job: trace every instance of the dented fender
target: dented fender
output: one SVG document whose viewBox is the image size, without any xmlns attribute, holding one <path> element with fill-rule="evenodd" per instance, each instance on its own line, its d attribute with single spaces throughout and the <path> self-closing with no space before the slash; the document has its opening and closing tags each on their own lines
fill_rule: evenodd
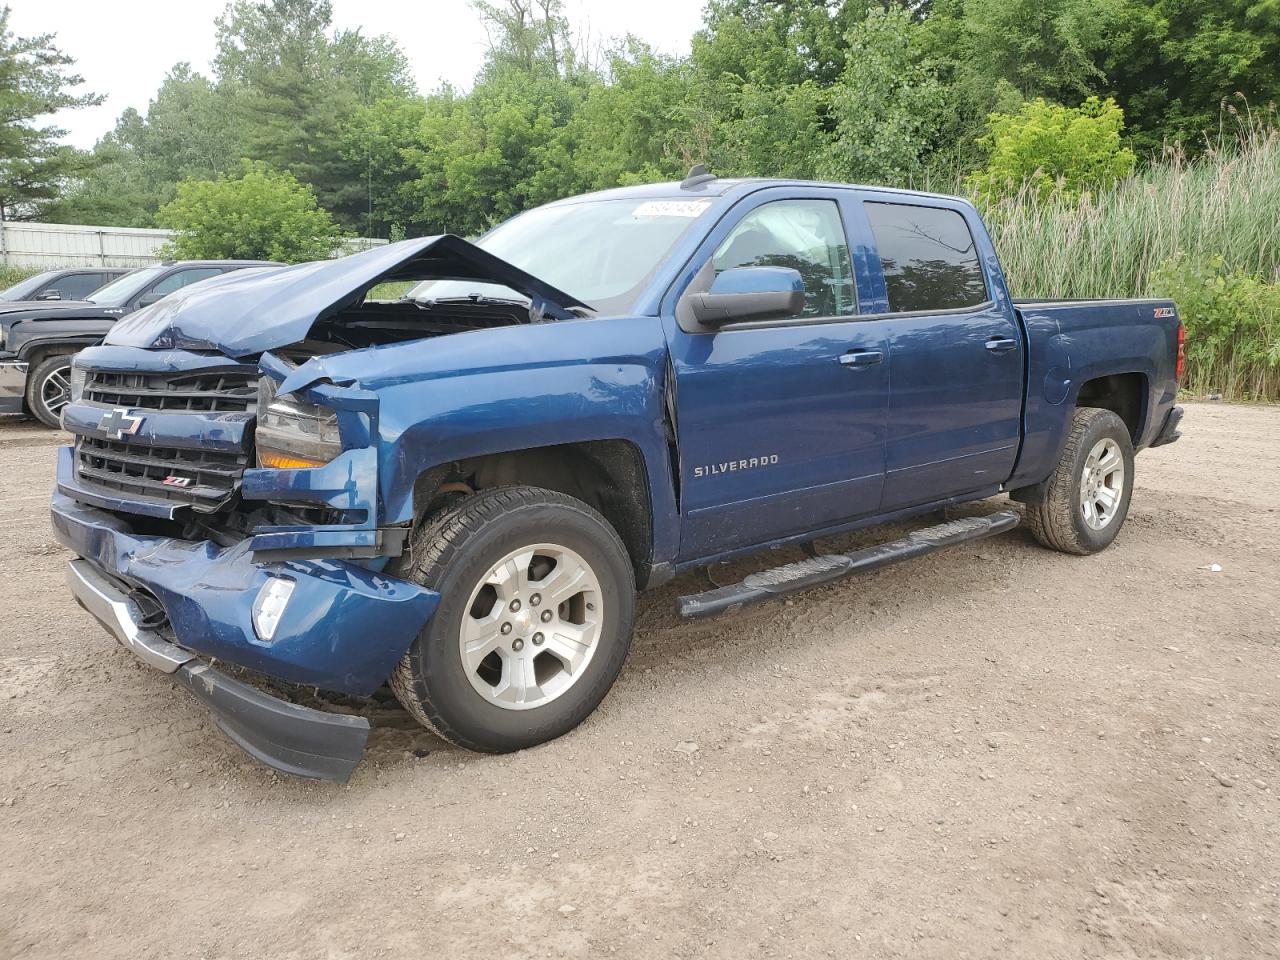
<svg viewBox="0 0 1280 960">
<path fill-rule="evenodd" d="M 678 527 L 663 400 L 667 372 L 665 340 L 658 317 L 633 317 L 499 328 L 357 350 L 315 358 L 286 373 L 279 390 L 338 409 L 345 446 L 348 428 L 341 419 L 344 408 L 354 413 L 361 397 L 373 403 L 362 410 L 377 438 L 377 468 L 381 513 L 378 523 L 385 527 L 414 521 L 414 488 L 420 475 L 434 467 L 462 459 L 554 445 L 601 440 L 622 440 L 632 443 L 642 455 L 653 514 L 652 540 L 656 560 L 674 556 Z M 283 374 L 264 356 L 263 369 L 275 377 Z"/>
</svg>

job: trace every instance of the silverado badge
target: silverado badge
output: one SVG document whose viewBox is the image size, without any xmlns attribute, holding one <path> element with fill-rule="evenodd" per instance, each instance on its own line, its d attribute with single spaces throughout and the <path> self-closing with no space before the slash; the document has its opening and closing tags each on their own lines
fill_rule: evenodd
<svg viewBox="0 0 1280 960">
<path fill-rule="evenodd" d="M 105 432 L 109 438 L 119 440 L 126 435 L 132 435 L 136 434 L 144 419 L 140 416 L 132 416 L 127 408 L 115 408 L 103 415 L 98 425 L 99 429 Z"/>
</svg>

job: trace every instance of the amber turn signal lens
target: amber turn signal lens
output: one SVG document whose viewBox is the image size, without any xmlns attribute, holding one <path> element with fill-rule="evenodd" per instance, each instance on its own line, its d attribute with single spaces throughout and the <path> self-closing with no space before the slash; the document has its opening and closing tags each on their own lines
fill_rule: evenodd
<svg viewBox="0 0 1280 960">
<path fill-rule="evenodd" d="M 258 455 L 259 464 L 263 467 L 277 469 L 307 469 L 320 467 L 325 465 L 326 461 L 305 458 L 289 454 L 283 454 L 269 451 L 259 450 Z"/>
</svg>

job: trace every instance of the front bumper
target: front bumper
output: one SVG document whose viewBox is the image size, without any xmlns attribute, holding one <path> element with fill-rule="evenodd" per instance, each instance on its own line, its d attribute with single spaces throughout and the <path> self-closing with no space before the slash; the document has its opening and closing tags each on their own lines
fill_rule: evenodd
<svg viewBox="0 0 1280 960">
<path fill-rule="evenodd" d="M 367 719 L 327 713 L 282 701 L 230 677 L 199 660 L 195 654 L 139 624 L 139 610 L 120 586 L 107 578 L 90 562 L 79 558 L 68 563 L 67 582 L 77 602 L 100 621 L 117 640 L 146 663 L 184 683 L 211 711 L 217 725 L 236 743 L 260 761 L 276 769 L 299 776 L 346 782 L 360 758 L 370 729 Z"/>
<path fill-rule="evenodd" d="M 333 763 L 351 753 L 351 733 L 329 715 L 276 700 L 207 666 L 196 657 L 215 658 L 288 681 L 359 696 L 370 695 L 385 681 L 435 610 L 440 595 L 417 585 L 337 560 L 297 560 L 257 563 L 246 542 L 224 549 L 208 541 L 188 541 L 141 533 L 122 518 L 54 492 L 51 519 L 56 538 L 78 555 L 73 593 L 112 633 L 146 662 L 183 680 L 214 712 L 220 726 L 251 754 L 279 769 L 310 776 L 332 777 L 335 770 L 317 749 L 327 743 L 340 745 Z M 273 576 L 291 579 L 295 585 L 270 642 L 261 640 L 254 629 L 252 607 L 261 589 Z M 173 640 L 139 625 L 138 591 L 162 606 Z"/>
<path fill-rule="evenodd" d="M 0 414 L 20 413 L 24 412 L 24 402 L 27 376 L 29 365 L 25 362 L 12 359 L 2 359 L 0 363 Z"/>
</svg>

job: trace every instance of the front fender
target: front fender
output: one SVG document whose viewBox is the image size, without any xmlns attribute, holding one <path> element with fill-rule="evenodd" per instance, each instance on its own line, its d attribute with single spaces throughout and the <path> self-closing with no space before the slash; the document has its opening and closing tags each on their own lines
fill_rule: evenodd
<svg viewBox="0 0 1280 960">
<path fill-rule="evenodd" d="M 622 440 L 632 443 L 643 456 L 653 514 L 654 558 L 673 556 L 679 534 L 663 404 L 667 349 L 659 319 L 648 317 L 581 320 L 480 331 L 343 354 L 318 362 L 315 372 L 337 383 L 353 380 L 378 397 L 379 485 L 384 524 L 413 521 L 415 484 L 426 470 L 458 460 L 547 446 L 599 440 Z"/>
</svg>

